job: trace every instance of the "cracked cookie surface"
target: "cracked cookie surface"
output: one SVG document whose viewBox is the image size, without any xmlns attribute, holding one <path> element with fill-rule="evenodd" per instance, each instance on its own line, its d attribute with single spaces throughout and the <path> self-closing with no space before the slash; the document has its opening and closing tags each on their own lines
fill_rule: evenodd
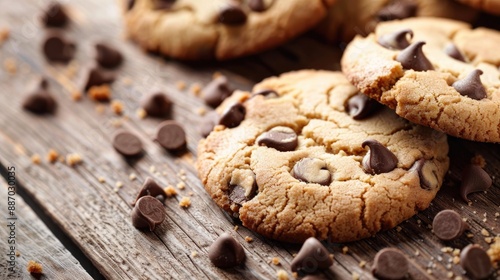
<svg viewBox="0 0 500 280">
<path fill-rule="evenodd" d="M 500 53 L 495 49 L 500 43 L 500 32 L 484 28 L 471 29 L 468 24 L 451 20 L 432 18 L 414 18 L 405 20 L 380 23 L 374 32 L 365 38 L 357 37 L 348 46 L 341 60 L 342 69 L 348 79 L 362 92 L 395 110 L 397 114 L 413 122 L 431 127 L 453 136 L 475 141 L 500 142 Z"/>
<path fill-rule="evenodd" d="M 313 0 L 309 1 L 295 0 L 212 0 L 208 1 L 196 0 L 136 0 L 125 10 L 125 21 L 129 36 L 147 50 L 158 52 L 171 57 L 188 60 L 205 59 L 216 59 L 223 60 L 259 52 L 276 46 L 298 35 L 318 23 L 326 14 L 327 8 L 336 0 Z"/>
<path fill-rule="evenodd" d="M 312 236 L 322 240 L 341 242 L 352 241 L 371 236 L 382 230 L 391 228 L 427 207 L 438 191 L 449 165 L 447 138 L 445 134 L 409 122 L 397 116 L 394 112 L 359 93 L 340 72 L 304 70 L 266 79 L 255 86 L 252 93 L 237 91 L 216 109 L 218 113 L 224 115 L 237 105 L 245 107 L 244 118 L 232 129 L 219 124 L 198 146 L 198 157 L 196 165 L 200 179 L 217 205 L 241 221 L 244 226 L 270 238 L 288 242 L 300 243 Z"/>
</svg>

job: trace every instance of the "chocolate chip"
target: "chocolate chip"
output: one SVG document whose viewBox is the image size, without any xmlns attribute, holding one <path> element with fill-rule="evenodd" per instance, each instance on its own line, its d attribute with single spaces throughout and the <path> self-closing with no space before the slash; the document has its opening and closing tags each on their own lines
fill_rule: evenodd
<svg viewBox="0 0 500 280">
<path fill-rule="evenodd" d="M 425 43 L 426 42 L 420 41 L 412 44 L 400 52 L 396 58 L 396 60 L 402 64 L 403 68 L 407 70 L 410 69 L 417 71 L 425 71 L 434 69 L 431 63 L 423 53 L 422 48 Z"/>
<path fill-rule="evenodd" d="M 294 258 L 291 263 L 291 270 L 294 272 L 300 271 L 306 273 L 313 273 L 319 270 L 327 269 L 333 264 L 333 260 L 328 251 L 318 239 L 311 237 L 305 241 L 300 250 Z"/>
<path fill-rule="evenodd" d="M 238 102 L 227 108 L 226 109 L 222 114 L 219 120 L 219 124 L 226 126 L 227 128 L 231 128 L 236 127 L 244 120 L 246 112 L 246 110 L 242 103 Z"/>
<path fill-rule="evenodd" d="M 155 198 L 151 196 L 144 196 L 137 200 L 136 204 L 131 213 L 132 222 L 134 226 L 139 229 L 147 228 L 151 231 L 153 231 L 157 225 L 161 224 L 164 220 L 166 216 L 165 212 L 163 208 L 163 204 Z"/>
<path fill-rule="evenodd" d="M 475 69 L 464 78 L 453 83 L 452 86 L 456 90 L 463 96 L 467 96 L 472 99 L 479 100 L 483 99 L 488 96 L 485 89 L 481 81 L 479 76 L 483 74 L 483 70 Z"/>
<path fill-rule="evenodd" d="M 126 131 L 118 131 L 113 138 L 112 145 L 118 152 L 124 156 L 129 157 L 137 156 L 142 152 L 143 148 L 142 143 L 138 137 L 134 134 L 130 132 Z"/>
<path fill-rule="evenodd" d="M 165 198 L 166 194 L 161 186 L 158 185 L 152 178 L 148 177 L 143 184 L 135 200 L 132 204 L 133 207 L 141 197 L 148 196 L 154 197 L 158 199 L 158 197 L 163 197 L 163 199 Z M 160 198 L 159 201 L 163 201 Z"/>
<path fill-rule="evenodd" d="M 217 112 L 215 111 L 211 111 L 205 115 L 204 118 L 201 123 L 199 128 L 200 132 L 203 137 L 207 137 L 212 131 L 214 127 L 218 124 L 219 120 L 219 116 Z"/>
<path fill-rule="evenodd" d="M 373 175 L 376 174 L 386 173 L 391 171 L 396 168 L 398 161 L 397 157 L 389 150 L 379 142 L 373 139 L 368 139 L 361 144 L 364 149 L 367 145 L 370 149 L 363 159 L 362 164 L 365 172 Z"/>
<path fill-rule="evenodd" d="M 57 106 L 56 100 L 51 95 L 48 90 L 48 83 L 46 80 L 42 80 L 39 86 L 39 88 L 32 93 L 26 96 L 21 106 L 26 110 L 39 115 L 46 114 L 50 114 L 54 113 Z"/>
<path fill-rule="evenodd" d="M 236 169 L 231 176 L 230 184 L 231 190 L 229 195 L 229 199 L 233 202 L 240 205 L 254 197 L 256 192 L 257 188 L 255 177 L 255 173 L 251 170 L 247 169 Z"/>
<path fill-rule="evenodd" d="M 245 252 L 243 248 L 232 236 L 227 233 L 223 233 L 215 241 L 208 249 L 208 255 L 210 260 L 216 267 L 223 268 L 229 268 L 234 267 L 241 264 L 245 261 L 246 257 Z"/>
<path fill-rule="evenodd" d="M 266 0 L 248 0 L 248 5 L 252 11 L 258 12 L 262 12 L 268 9 L 270 3 L 266 3 Z"/>
<path fill-rule="evenodd" d="M 247 16 L 243 9 L 236 3 L 235 2 L 231 2 L 226 4 L 226 5 L 222 7 L 219 13 L 219 22 L 226 25 L 241 25 L 245 23 L 247 19 Z"/>
<path fill-rule="evenodd" d="M 370 98 L 366 95 L 361 93 L 357 93 L 359 94 L 355 95 L 348 100 L 346 108 L 349 114 L 352 118 L 356 120 L 360 120 L 365 119 L 371 115 L 375 112 L 382 108 L 381 104 L 375 100 Z"/>
<path fill-rule="evenodd" d="M 388 5 L 379 10 L 377 16 L 380 21 L 388 21 L 392 20 L 403 19 L 416 16 L 417 8 L 417 4 L 412 0 L 400 0 L 398 1 L 393 1 Z"/>
<path fill-rule="evenodd" d="M 271 89 L 265 89 L 263 90 L 262 90 L 252 93 L 252 97 L 260 96 L 264 96 L 266 99 L 269 98 L 275 98 L 279 97 L 279 94 L 275 91 Z"/>
<path fill-rule="evenodd" d="M 438 238 L 442 240 L 447 241 L 453 240 L 461 236 L 465 230 L 469 228 L 467 224 L 462 219 L 460 215 L 456 212 L 452 210 L 443 210 L 437 214 L 434 218 L 433 223 L 433 229 L 434 233 Z"/>
<path fill-rule="evenodd" d="M 220 76 L 214 79 L 202 89 L 201 94 L 202 98 L 206 104 L 214 108 L 218 106 L 228 97 L 232 94 L 233 90 L 229 86 L 227 78 L 224 76 Z"/>
<path fill-rule="evenodd" d="M 488 255 L 479 245 L 475 244 L 469 244 L 461 251 L 460 258 L 460 264 L 465 271 L 467 275 L 473 279 L 487 279 L 491 275 L 493 270 L 491 261 Z"/>
<path fill-rule="evenodd" d="M 421 160 L 417 160 L 409 171 L 411 172 L 414 171 L 418 172 L 420 183 L 420 188 L 428 190 L 432 190 L 438 187 L 438 178 L 436 169 L 436 165 L 432 162 L 424 159 L 419 159 Z"/>
<path fill-rule="evenodd" d="M 462 181 L 460 188 L 460 194 L 464 201 L 467 202 L 469 201 L 468 196 L 470 193 L 488 190 L 492 184 L 492 180 L 490 176 L 479 166 L 471 164 L 465 167 L 462 173 L 463 174 Z"/>
<path fill-rule="evenodd" d="M 463 55 L 453 43 L 450 43 L 445 46 L 444 51 L 447 55 L 457 60 L 464 62 L 466 62 L 466 60 L 464 56 Z"/>
<path fill-rule="evenodd" d="M 373 275 L 380 279 L 404 279 L 408 273 L 409 267 L 408 261 L 405 255 L 399 250 L 395 248 L 384 248 L 377 253 L 374 259 L 372 270 Z"/>
<path fill-rule="evenodd" d="M 233 202 L 240 205 L 241 205 L 248 200 L 247 199 L 245 196 L 245 190 L 243 187 L 236 185 L 235 187 L 234 185 L 229 195 L 229 199 Z"/>
<path fill-rule="evenodd" d="M 168 120 L 161 123 L 158 128 L 157 131 L 156 141 L 163 147 L 169 151 L 176 152 L 184 150 L 186 147 L 186 135 L 184 130 L 182 126 L 177 122 L 172 120 Z"/>
<path fill-rule="evenodd" d="M 331 176 L 330 172 L 327 168 L 327 164 L 322 160 L 315 158 L 303 158 L 294 165 L 293 170 L 293 176 L 297 179 L 304 182 L 309 183 L 316 183 L 322 185 L 329 185 L 331 181 Z"/>
<path fill-rule="evenodd" d="M 96 48 L 97 55 L 96 59 L 100 66 L 104 67 L 105 68 L 115 68 L 119 66 L 122 62 L 123 60 L 123 56 L 118 50 L 111 46 L 103 43 L 99 43 L 95 45 L 95 50 Z"/>
<path fill-rule="evenodd" d="M 67 63 L 73 59 L 75 52 L 75 44 L 67 40 L 62 33 L 57 32 L 53 31 L 46 37 L 43 46 L 43 52 L 45 56 L 48 61 L 53 62 Z"/>
<path fill-rule="evenodd" d="M 378 39 L 378 43 L 382 46 L 389 49 L 394 50 L 402 50 L 409 46 L 410 45 L 410 41 L 413 37 L 413 31 L 410 29 L 404 29 L 399 31 L 392 33 L 381 35 Z"/>
<path fill-rule="evenodd" d="M 89 89 L 94 86 L 98 86 L 112 83 L 115 79 L 115 74 L 103 70 L 99 68 L 94 68 L 89 71 L 89 72 L 87 80 L 85 87 L 85 92 Z"/>
<path fill-rule="evenodd" d="M 170 9 L 176 1 L 177 0 L 155 0 L 154 3 L 155 10 L 156 9 Z"/>
<path fill-rule="evenodd" d="M 273 148 L 280 151 L 293 151 L 297 147 L 298 143 L 297 135 L 294 130 L 288 127 L 281 126 L 277 126 L 262 134 L 257 138 L 257 144 L 262 146 L 262 145 Z"/>
<path fill-rule="evenodd" d="M 136 1 L 134 0 L 128 0 L 127 5 L 127 10 L 131 10 L 134 6 Z"/>
<path fill-rule="evenodd" d="M 63 27 L 68 23 L 69 19 L 69 18 L 63 6 L 59 3 L 55 2 L 56 3 L 51 3 L 48 8 L 44 13 L 42 16 L 42 22 L 48 27 Z"/>
<path fill-rule="evenodd" d="M 159 118 L 168 116 L 171 112 L 172 102 L 164 93 L 158 92 L 150 95 L 145 96 L 145 97 L 142 101 L 142 107 L 146 112 L 148 116 L 159 117 Z"/>
</svg>

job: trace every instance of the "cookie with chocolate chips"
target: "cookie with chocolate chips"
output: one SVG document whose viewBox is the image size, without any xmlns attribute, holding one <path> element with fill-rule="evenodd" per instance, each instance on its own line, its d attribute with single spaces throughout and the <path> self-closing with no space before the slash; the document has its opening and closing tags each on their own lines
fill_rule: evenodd
<svg viewBox="0 0 500 280">
<path fill-rule="evenodd" d="M 477 11 L 454 0 L 359 0 L 355 1 L 349 0 L 338 0 L 331 6 L 325 19 L 322 20 L 316 29 L 323 37 L 330 41 L 347 43 L 357 34 L 365 36 L 374 30 L 377 23 L 386 21 L 403 19 L 413 17 L 440 17 L 453 19 L 470 22 L 474 20 L 477 14 Z"/>
<path fill-rule="evenodd" d="M 382 230 L 391 228 L 427 207 L 440 188 L 449 163 L 447 139 L 446 135 L 426 127 L 414 124 L 398 116 L 389 108 L 375 104 L 363 95 L 339 72 L 305 70 L 267 79 L 255 86 L 252 93 L 236 91 L 216 109 L 217 114 L 233 120 L 218 123 L 208 137 L 200 142 L 198 148 L 197 170 L 203 184 L 218 206 L 242 221 L 244 226 L 267 237 L 283 241 L 299 243 L 310 237 L 338 242 L 352 241 L 371 236 Z M 274 94 L 260 94 L 270 91 Z"/>
<path fill-rule="evenodd" d="M 500 32 L 484 28 L 472 29 L 467 23 L 445 19 L 431 18 L 414 18 L 404 20 L 387 22 L 379 24 L 373 33 L 364 38 L 357 37 L 348 46 L 341 61 L 342 69 L 347 78 L 363 93 L 395 110 L 397 114 L 417 124 L 425 125 L 453 136 L 475 141 L 500 143 L 500 53 L 494 50 L 500 43 Z"/>
<path fill-rule="evenodd" d="M 130 37 L 148 51 L 158 52 L 170 57 L 186 60 L 213 59 L 222 60 L 238 57 L 255 53 L 277 46 L 311 28 L 324 18 L 329 7 L 336 0 L 312 0 L 308 1 L 296 0 L 171 0 L 136 0 L 131 9 L 124 8 L 126 26 Z"/>
</svg>

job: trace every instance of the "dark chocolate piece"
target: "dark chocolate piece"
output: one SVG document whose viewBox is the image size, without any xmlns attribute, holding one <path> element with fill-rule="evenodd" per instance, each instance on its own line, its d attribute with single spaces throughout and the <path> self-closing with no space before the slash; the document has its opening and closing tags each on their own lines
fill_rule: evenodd
<svg viewBox="0 0 500 280">
<path fill-rule="evenodd" d="M 243 263 L 246 259 L 246 255 L 244 250 L 240 243 L 237 242 L 232 236 L 227 233 L 223 233 L 215 241 L 208 249 L 208 256 L 210 260 L 216 267 L 223 268 L 229 268 L 234 267 Z"/>
<path fill-rule="evenodd" d="M 218 78 L 214 79 L 202 89 L 201 94 L 202 98 L 206 104 L 214 108 L 218 106 L 228 97 L 232 94 L 233 90 L 229 88 L 228 79 L 224 76 L 219 76 Z"/>
<path fill-rule="evenodd" d="M 460 188 L 460 194 L 464 201 L 467 202 L 469 201 L 468 196 L 470 193 L 484 191 L 488 190 L 492 184 L 492 180 L 490 176 L 479 166 L 470 164 L 464 168 L 463 173 L 462 182 Z"/>
<path fill-rule="evenodd" d="M 115 79 L 116 78 L 114 73 L 108 72 L 103 70 L 99 68 L 94 68 L 89 71 L 89 72 L 86 84 L 85 85 L 85 92 L 89 89 L 94 86 L 100 86 L 106 84 L 111 84 Z"/>
<path fill-rule="evenodd" d="M 466 62 L 466 60 L 464 56 L 463 55 L 453 43 L 450 43 L 445 46 L 444 51 L 447 55 L 457 60 L 464 62 Z"/>
<path fill-rule="evenodd" d="M 146 196 L 151 196 L 156 198 L 161 202 L 165 199 L 166 195 L 163 188 L 156 183 L 152 178 L 148 177 L 143 184 L 135 200 L 132 204 L 132 206 L 136 206 L 135 205 L 140 198 Z"/>
<path fill-rule="evenodd" d="M 222 114 L 219 120 L 219 124 L 226 126 L 228 128 L 233 128 L 239 126 L 240 123 L 244 120 L 246 112 L 246 109 L 243 104 L 238 102 L 232 105 L 225 109 L 225 110 Z"/>
<path fill-rule="evenodd" d="M 417 3 L 413 0 L 396 0 L 398 1 L 393 1 L 386 6 L 379 10 L 377 17 L 379 21 L 387 21 L 394 20 L 403 19 L 416 16 L 417 10 Z"/>
<path fill-rule="evenodd" d="M 438 178 L 435 164 L 431 161 L 423 159 L 419 159 L 421 160 L 417 160 L 409 171 L 414 171 L 418 172 L 420 183 L 420 187 L 423 189 L 430 190 L 434 189 L 438 187 Z"/>
<path fill-rule="evenodd" d="M 169 116 L 171 112 L 172 102 L 164 93 L 158 92 L 153 94 L 152 94 L 145 97 L 142 102 L 142 107 L 146 112 L 148 116 L 157 117 L 159 118 Z"/>
<path fill-rule="evenodd" d="M 219 120 L 219 116 L 217 112 L 215 111 L 209 111 L 204 117 L 201 123 L 199 128 L 200 132 L 203 137 L 207 137 L 212 131 L 214 127 L 218 124 Z"/>
<path fill-rule="evenodd" d="M 280 151 L 294 151 L 298 144 L 298 140 L 297 135 L 294 130 L 288 127 L 281 126 L 277 126 L 262 134 L 257 138 L 257 144 L 262 146 L 263 145 L 273 148 Z"/>
<path fill-rule="evenodd" d="M 413 37 L 413 31 L 410 29 L 402 29 L 402 30 L 392 33 L 381 35 L 378 39 L 378 43 L 382 46 L 389 49 L 394 50 L 402 50 L 409 46 L 410 45 L 410 41 Z"/>
<path fill-rule="evenodd" d="M 370 116 L 375 112 L 382 108 L 382 106 L 380 103 L 364 94 L 360 93 L 356 94 L 348 100 L 346 108 L 349 114 L 353 119 L 358 120 L 366 119 Z"/>
<path fill-rule="evenodd" d="M 51 114 L 55 112 L 57 105 L 56 101 L 53 97 L 48 90 L 48 83 L 44 78 L 40 84 L 38 89 L 24 98 L 22 105 L 22 107 L 26 110 L 39 115 L 46 114 Z"/>
<path fill-rule="evenodd" d="M 247 19 L 247 16 L 245 12 L 237 2 L 230 2 L 223 6 L 220 11 L 218 19 L 220 23 L 227 25 L 234 26 L 241 25 L 245 23 Z"/>
<path fill-rule="evenodd" d="M 248 0 L 248 5 L 252 11 L 258 12 L 262 12 L 268 9 L 269 8 L 269 4 L 266 5 L 266 1 L 264 0 Z"/>
<path fill-rule="evenodd" d="M 47 10 L 46 10 L 42 16 L 42 22 L 48 27 L 63 27 L 68 24 L 69 18 L 64 8 L 60 3 L 54 2 L 49 5 Z"/>
<path fill-rule="evenodd" d="M 46 59 L 51 62 L 67 63 L 73 59 L 74 57 L 76 47 L 74 43 L 67 40 L 61 32 L 51 31 L 45 39 L 42 49 L 43 49 L 43 53 Z"/>
<path fill-rule="evenodd" d="M 328 251 L 318 239 L 311 237 L 305 241 L 300 250 L 294 258 L 291 263 L 291 270 L 294 272 L 300 271 L 304 273 L 313 273 L 319 270 L 327 269 L 333 264 L 333 260 Z"/>
<path fill-rule="evenodd" d="M 406 257 L 399 249 L 393 248 L 384 248 L 377 253 L 374 259 L 372 270 L 373 275 L 379 279 L 395 279 L 404 279 L 408 273 L 409 267 L 408 261 Z"/>
<path fill-rule="evenodd" d="M 438 238 L 442 240 L 447 241 L 453 240 L 461 236 L 465 230 L 469 229 L 468 224 L 462 220 L 462 217 L 456 212 L 452 210 L 442 210 L 434 217 L 433 224 L 433 229 L 434 233 Z"/>
<path fill-rule="evenodd" d="M 329 185 L 331 181 L 331 176 L 330 172 L 327 168 L 327 164 L 323 160 L 315 158 L 303 158 L 294 165 L 293 170 L 293 176 L 299 180 L 308 183 L 316 183 L 322 185 Z"/>
<path fill-rule="evenodd" d="M 140 140 L 136 135 L 130 132 L 126 131 L 120 131 L 114 135 L 112 145 L 118 152 L 124 156 L 129 157 L 137 156 L 142 152 L 143 148 L 142 142 Z"/>
<path fill-rule="evenodd" d="M 423 52 L 422 48 L 425 43 L 426 42 L 420 41 L 412 44 L 403 50 L 397 55 L 396 60 L 402 64 L 403 68 L 407 70 L 411 69 L 417 71 L 422 71 L 433 70 L 434 68 Z"/>
<path fill-rule="evenodd" d="M 483 75 L 483 70 L 475 69 L 464 78 L 453 83 L 452 86 L 456 90 L 463 96 L 467 96 L 471 99 L 480 100 L 487 97 L 487 93 L 480 79 L 480 75 Z"/>
<path fill-rule="evenodd" d="M 151 196 L 144 196 L 137 200 L 136 204 L 131 213 L 132 222 L 134 226 L 139 229 L 143 229 L 147 228 L 152 232 L 155 228 L 157 226 L 163 222 L 166 216 L 165 211 L 161 202 L 157 199 Z"/>
<path fill-rule="evenodd" d="M 97 55 L 96 59 L 100 66 L 105 68 L 109 68 L 110 69 L 115 68 L 122 64 L 123 60 L 123 55 L 115 48 L 107 44 L 101 43 L 99 43 L 95 45 L 95 50 L 96 48 Z"/>
<path fill-rule="evenodd" d="M 362 164 L 365 172 L 373 175 L 378 174 L 390 172 L 396 168 L 398 161 L 397 157 L 389 150 L 379 142 L 373 139 L 368 139 L 361 144 L 364 149 L 367 145 L 370 149 L 363 159 Z"/>
<path fill-rule="evenodd" d="M 492 274 L 493 270 L 492 264 L 490 259 L 486 251 L 476 244 L 469 244 L 461 251 L 460 258 L 460 264 L 465 271 L 468 276 L 473 279 L 486 279 Z"/>
<path fill-rule="evenodd" d="M 173 152 L 183 151 L 186 147 L 186 135 L 184 130 L 181 124 L 175 121 L 171 120 L 163 121 L 159 126 L 157 130 L 156 141 L 163 147 L 167 150 Z"/>
</svg>

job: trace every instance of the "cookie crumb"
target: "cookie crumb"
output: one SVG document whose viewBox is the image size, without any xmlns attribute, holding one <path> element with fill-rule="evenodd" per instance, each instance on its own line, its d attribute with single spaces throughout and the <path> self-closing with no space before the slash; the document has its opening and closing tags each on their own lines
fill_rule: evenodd
<svg viewBox="0 0 500 280">
<path fill-rule="evenodd" d="M 204 116 L 206 114 L 207 110 L 205 107 L 200 107 L 196 109 L 196 114 L 198 114 L 200 116 Z"/>
<path fill-rule="evenodd" d="M 30 260 L 27 265 L 27 271 L 32 274 L 41 274 L 43 273 L 43 269 L 42 264 L 32 260 Z"/>
<path fill-rule="evenodd" d="M 133 80 L 129 77 L 123 77 L 122 79 L 122 83 L 126 86 L 130 86 L 133 82 Z"/>
<path fill-rule="evenodd" d="M 139 119 L 143 119 L 146 118 L 147 114 L 147 112 L 142 108 L 140 108 L 136 110 L 136 115 Z"/>
<path fill-rule="evenodd" d="M 277 266 L 280 265 L 280 259 L 277 257 L 273 257 L 271 261 L 272 264 Z"/>
<path fill-rule="evenodd" d="M 460 257 L 458 256 L 454 256 L 452 262 L 456 265 L 460 263 Z"/>
<path fill-rule="evenodd" d="M 17 257 L 18 257 L 22 254 L 18 251 L 17 250 L 15 254 L 16 256 Z"/>
<path fill-rule="evenodd" d="M 178 189 L 183 190 L 185 189 L 186 185 L 184 182 L 179 182 L 176 186 Z"/>
<path fill-rule="evenodd" d="M 342 253 L 345 254 L 347 254 L 349 249 L 347 246 L 344 246 L 342 249 Z"/>
<path fill-rule="evenodd" d="M 122 188 L 123 186 L 123 182 L 119 181 L 118 180 L 115 184 L 115 187 L 118 188 Z"/>
<path fill-rule="evenodd" d="M 490 236 L 490 234 L 487 230 L 483 228 L 482 230 L 481 228 L 481 234 L 486 237 Z"/>
<path fill-rule="evenodd" d="M 41 158 L 39 154 L 33 154 L 31 157 L 31 161 L 32 163 L 37 165 L 41 163 Z"/>
<path fill-rule="evenodd" d="M 168 186 L 164 188 L 164 191 L 167 197 L 171 197 L 177 195 L 177 191 L 176 190 L 172 185 L 168 185 Z"/>
<path fill-rule="evenodd" d="M 80 101 L 82 98 L 82 93 L 80 91 L 74 90 L 76 91 L 72 91 L 71 94 L 71 99 L 76 102 L 76 101 Z"/>
<path fill-rule="evenodd" d="M 201 87 L 202 88 L 200 84 L 196 83 L 192 84 L 190 88 L 190 92 L 194 94 L 196 96 L 198 96 L 201 91 Z"/>
<path fill-rule="evenodd" d="M 11 74 L 15 74 L 17 71 L 17 61 L 13 58 L 8 58 L 4 60 L 4 68 L 7 72 Z"/>
<path fill-rule="evenodd" d="M 359 280 L 360 279 L 360 275 L 356 272 L 353 272 L 352 275 L 352 280 Z"/>
<path fill-rule="evenodd" d="M 253 240 L 253 238 L 249 236 L 245 236 L 245 240 L 247 243 L 251 243 Z"/>
<path fill-rule="evenodd" d="M 104 177 L 98 177 L 98 181 L 101 183 L 105 183 L 105 181 L 106 181 Z"/>
<path fill-rule="evenodd" d="M 280 280 L 289 280 L 289 279 L 288 275 L 286 271 L 282 269 L 281 269 L 277 271 L 277 279 Z"/>
<path fill-rule="evenodd" d="M 73 167 L 82 162 L 82 158 L 79 154 L 75 153 L 71 153 L 66 156 L 66 163 L 71 167 Z"/>
<path fill-rule="evenodd" d="M 97 106 L 96 104 L 95 111 L 99 114 L 100 114 L 104 113 L 106 108 L 104 108 L 106 107 L 100 104 L 98 104 Z"/>
<path fill-rule="evenodd" d="M 176 89 L 183 90 L 186 88 L 186 84 L 185 81 L 180 80 L 176 82 L 176 86 L 178 88 Z"/>
<path fill-rule="evenodd" d="M 488 254 L 490 258 L 493 263 L 500 262 L 500 237 L 495 237 L 494 242 L 494 243 L 490 245 L 490 247 L 487 251 Z"/>
<path fill-rule="evenodd" d="M 477 165 L 482 168 L 484 169 L 486 165 L 486 161 L 482 155 L 475 155 L 475 156 L 471 158 L 471 164 Z"/>
<path fill-rule="evenodd" d="M 212 79 L 217 79 L 217 78 L 222 76 L 222 73 L 218 71 L 214 71 L 216 72 L 213 72 L 212 77 Z"/>
<path fill-rule="evenodd" d="M 130 181 L 134 181 L 137 177 L 138 176 L 134 173 L 130 173 L 129 175 L 129 179 Z"/>
<path fill-rule="evenodd" d="M 194 196 L 194 194 L 191 190 L 189 193 L 188 191 L 188 195 L 193 196 Z"/>
<path fill-rule="evenodd" d="M 10 30 L 7 28 L 5 27 L 0 29 L 0 45 L 2 45 L 10 36 Z"/>
<path fill-rule="evenodd" d="M 193 258 L 198 256 L 198 252 L 194 251 L 193 252 L 192 250 L 191 255 Z"/>
<path fill-rule="evenodd" d="M 452 253 L 453 256 L 459 256 L 461 251 L 459 250 L 461 249 L 454 249 Z"/>
<path fill-rule="evenodd" d="M 117 115 L 122 115 L 124 107 L 124 103 L 118 100 L 113 100 L 111 103 L 111 107 L 113 112 Z"/>
<path fill-rule="evenodd" d="M 493 242 L 493 238 L 491 237 L 485 237 L 484 239 L 487 244 L 491 244 Z"/>
<path fill-rule="evenodd" d="M 239 228 L 239 226 L 237 225 L 234 226 L 234 231 L 237 231 Z"/>
<path fill-rule="evenodd" d="M 110 101 L 111 97 L 111 90 L 109 86 L 110 85 L 103 84 L 105 85 L 97 86 L 92 86 L 88 91 L 88 95 L 90 99 L 96 101 L 101 102 L 105 102 Z"/>
<path fill-rule="evenodd" d="M 367 262 L 363 260 L 359 262 L 359 266 L 360 268 L 364 268 L 366 266 Z"/>
<path fill-rule="evenodd" d="M 396 229 L 397 232 L 401 232 L 402 228 L 403 227 L 397 226 Z"/>
<path fill-rule="evenodd" d="M 184 197 L 180 200 L 179 205 L 180 206 L 184 208 L 188 208 L 191 204 L 191 201 L 189 197 Z"/>
</svg>

